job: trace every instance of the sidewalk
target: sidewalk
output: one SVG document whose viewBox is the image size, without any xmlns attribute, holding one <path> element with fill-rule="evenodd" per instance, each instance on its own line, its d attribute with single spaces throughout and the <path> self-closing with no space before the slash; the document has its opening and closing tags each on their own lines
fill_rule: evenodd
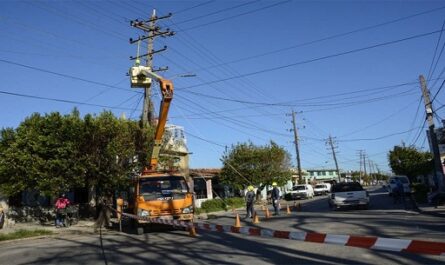
<svg viewBox="0 0 445 265">
<path fill-rule="evenodd" d="M 70 234 L 94 233 L 94 221 L 90 220 L 81 220 L 76 224 L 66 228 L 57 228 L 53 225 L 47 224 L 43 225 L 33 222 L 20 223 L 10 224 L 0 229 L 0 234 L 4 234 L 13 233 L 19 230 L 46 230 L 51 231 L 55 234 L 69 233 Z"/>
</svg>

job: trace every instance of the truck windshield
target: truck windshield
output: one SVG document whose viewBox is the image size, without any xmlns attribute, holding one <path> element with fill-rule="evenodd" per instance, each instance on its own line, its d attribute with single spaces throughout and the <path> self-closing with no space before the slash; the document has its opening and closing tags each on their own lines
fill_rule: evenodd
<svg viewBox="0 0 445 265">
<path fill-rule="evenodd" d="M 293 189 L 293 191 L 297 191 L 306 190 L 306 187 L 304 186 L 294 186 Z"/>
<path fill-rule="evenodd" d="M 316 185 L 315 188 L 317 189 L 326 188 L 326 186 L 324 185 Z"/>
<path fill-rule="evenodd" d="M 188 187 L 186 182 L 183 177 L 175 176 L 168 176 L 164 177 L 157 177 L 142 179 L 140 181 L 140 193 L 144 198 L 146 200 L 161 200 L 180 199 L 185 197 L 185 195 L 188 191 Z"/>
</svg>

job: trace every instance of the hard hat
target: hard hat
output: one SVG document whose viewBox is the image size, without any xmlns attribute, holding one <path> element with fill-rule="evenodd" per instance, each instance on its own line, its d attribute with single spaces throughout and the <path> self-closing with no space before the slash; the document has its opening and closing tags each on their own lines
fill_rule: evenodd
<svg viewBox="0 0 445 265">
<path fill-rule="evenodd" d="M 273 181 L 272 186 L 277 186 L 277 184 L 278 183 L 274 182 Z"/>
<path fill-rule="evenodd" d="M 248 188 L 249 191 L 253 191 L 254 189 L 255 188 L 251 185 L 249 185 Z"/>
</svg>

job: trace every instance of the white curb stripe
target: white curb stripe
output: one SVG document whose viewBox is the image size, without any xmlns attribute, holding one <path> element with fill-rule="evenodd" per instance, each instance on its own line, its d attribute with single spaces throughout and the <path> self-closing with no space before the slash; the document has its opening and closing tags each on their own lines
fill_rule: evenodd
<svg viewBox="0 0 445 265">
<path fill-rule="evenodd" d="M 350 237 L 350 236 L 345 235 L 327 234 L 324 241 L 326 243 L 332 244 L 345 245 L 348 241 Z"/>
<path fill-rule="evenodd" d="M 274 230 L 265 229 L 261 229 L 260 231 L 260 235 L 264 237 L 273 237 L 274 235 Z"/>
<path fill-rule="evenodd" d="M 378 238 L 374 245 L 370 248 L 373 249 L 387 250 L 394 251 L 400 251 L 407 248 L 410 244 L 412 240 L 395 239 L 385 238 Z"/>
<path fill-rule="evenodd" d="M 228 225 L 224 225 L 223 228 L 224 232 L 231 232 L 231 227 L 233 226 Z"/>
<path fill-rule="evenodd" d="M 306 237 L 306 232 L 290 232 L 289 235 L 289 239 L 296 240 L 304 241 Z"/>
<path fill-rule="evenodd" d="M 239 231 L 240 231 L 240 234 L 244 234 L 249 235 L 250 233 L 249 232 L 250 228 L 248 227 L 241 227 Z"/>
</svg>

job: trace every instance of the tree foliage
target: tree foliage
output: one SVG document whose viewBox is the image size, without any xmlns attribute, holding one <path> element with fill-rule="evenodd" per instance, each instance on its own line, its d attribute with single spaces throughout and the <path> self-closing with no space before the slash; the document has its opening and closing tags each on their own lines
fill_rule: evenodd
<svg viewBox="0 0 445 265">
<path fill-rule="evenodd" d="M 290 156 L 287 151 L 273 142 L 264 146 L 257 146 L 250 142 L 246 143 L 241 143 L 234 146 L 223 155 L 223 167 L 220 174 L 221 179 L 223 183 L 230 184 L 239 189 L 244 188 L 249 185 L 253 185 L 263 189 L 266 185 L 270 185 L 276 181 L 278 185 L 282 185 L 291 179 L 292 173 L 290 170 Z"/>
<path fill-rule="evenodd" d="M 80 187 L 95 187 L 101 190 L 110 191 L 129 184 L 129 178 L 133 175 L 139 173 L 141 168 L 146 165 L 149 146 L 151 128 L 141 130 L 137 122 L 123 119 L 118 119 L 110 112 L 104 112 L 97 116 L 87 114 L 82 120 L 77 110 L 67 115 L 62 115 L 57 112 L 44 115 L 34 114 L 24 120 L 16 129 L 8 128 L 0 130 L 0 190 L 9 196 L 25 190 L 37 190 L 46 195 L 54 195 L 60 192 Z"/>
<path fill-rule="evenodd" d="M 389 165 L 394 173 L 398 175 L 406 175 L 410 180 L 412 182 L 416 176 L 422 175 L 426 175 L 432 171 L 434 166 L 433 162 L 433 158 L 430 152 L 422 152 L 413 147 L 399 146 L 394 146 L 393 150 L 390 151 L 388 155 Z"/>
</svg>

